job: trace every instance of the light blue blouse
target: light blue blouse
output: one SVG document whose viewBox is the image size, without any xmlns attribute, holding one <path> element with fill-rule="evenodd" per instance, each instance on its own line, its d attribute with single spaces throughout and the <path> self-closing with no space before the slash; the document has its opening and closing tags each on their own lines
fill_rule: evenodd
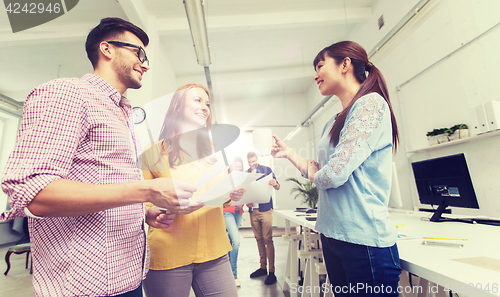
<svg viewBox="0 0 500 297">
<path fill-rule="evenodd" d="M 378 93 L 370 93 L 358 99 L 350 110 L 336 146 L 330 144 L 329 132 L 334 122 L 334 118 L 326 124 L 321 138 L 318 144 L 319 169 L 314 178 L 315 183 L 319 190 L 318 218 L 316 224 L 316 230 L 328 237 L 351 243 L 377 247 L 386 247 L 394 245 L 397 235 L 397 231 L 394 224 L 388 219 L 388 212 L 387 208 L 389 200 L 392 176 L 392 130 L 390 110 L 385 100 Z"/>
</svg>

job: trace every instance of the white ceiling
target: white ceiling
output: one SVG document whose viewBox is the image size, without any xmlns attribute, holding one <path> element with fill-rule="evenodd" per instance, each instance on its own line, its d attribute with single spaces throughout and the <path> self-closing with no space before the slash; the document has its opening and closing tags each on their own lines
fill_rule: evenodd
<svg viewBox="0 0 500 297">
<path fill-rule="evenodd" d="M 216 100 L 237 100 L 305 92 L 312 82 L 313 70 L 312 61 L 317 52 L 331 43 L 348 38 L 349 31 L 371 18 L 372 8 L 377 0 L 345 0 L 205 0 L 209 41 L 212 61 L 210 68 Z M 64 15 L 48 23 L 17 33 L 12 33 L 5 9 L 0 14 L 0 93 L 19 101 L 23 100 L 32 88 L 39 84 L 58 77 L 80 76 L 92 70 L 84 49 L 85 36 L 102 18 L 111 16 L 125 18 L 149 31 L 152 19 L 156 19 L 156 28 L 164 54 L 168 59 L 179 83 L 204 77 L 204 68 L 197 64 L 185 11 L 182 0 L 81 0 L 75 8 Z M 150 66 L 155 66 L 153 59 Z"/>
</svg>

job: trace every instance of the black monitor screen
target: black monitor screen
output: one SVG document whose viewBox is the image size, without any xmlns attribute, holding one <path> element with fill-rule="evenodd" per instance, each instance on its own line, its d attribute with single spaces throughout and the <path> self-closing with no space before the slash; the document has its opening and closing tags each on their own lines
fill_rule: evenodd
<svg viewBox="0 0 500 297">
<path fill-rule="evenodd" d="M 478 209 L 479 207 L 470 176 L 464 154 L 458 154 L 449 156 L 421 161 L 412 163 L 412 166 L 420 202 L 423 204 L 438 205 L 442 212 L 447 206 Z M 441 213 L 439 213 L 435 219 L 439 219 Z"/>
</svg>

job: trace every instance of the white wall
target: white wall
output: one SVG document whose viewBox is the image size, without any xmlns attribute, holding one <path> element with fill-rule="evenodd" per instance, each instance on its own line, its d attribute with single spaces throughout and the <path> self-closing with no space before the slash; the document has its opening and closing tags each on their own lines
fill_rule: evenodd
<svg viewBox="0 0 500 297">
<path fill-rule="evenodd" d="M 277 96 L 265 97 L 258 97 L 246 100 L 224 100 L 215 103 L 217 115 L 220 123 L 224 123 L 236 125 L 240 127 L 265 126 L 270 126 L 297 125 L 306 115 L 307 108 L 304 93 L 296 94 L 285 94 Z"/>
<path fill-rule="evenodd" d="M 431 68 L 402 87 L 399 94 L 395 91 L 396 87 L 489 29 L 500 21 L 494 12 L 500 10 L 499 1 L 443 0 L 432 4 L 425 15 L 418 20 L 417 25 L 404 32 L 405 39 L 397 44 L 390 46 L 390 51 L 377 61 L 385 75 L 393 98 L 399 97 L 401 106 L 399 121 L 404 127 L 403 136 L 405 140 L 402 144 L 401 151 L 427 147 L 426 132 L 434 128 L 447 127 L 463 122 L 471 126 L 475 118 L 470 112 L 477 104 L 498 98 L 499 92 L 497 88 L 497 70 L 500 66 L 497 49 L 500 44 L 500 28 L 496 28 Z M 500 139 L 496 138 L 484 139 L 442 149 L 408 155 L 409 161 L 404 165 L 405 154 L 398 154 L 399 169 L 411 176 L 407 180 L 400 178 L 402 196 L 407 199 L 411 197 L 413 204 L 419 206 L 418 198 L 409 166 L 409 162 L 459 153 L 465 153 L 481 210 L 453 209 L 454 213 L 474 215 L 481 214 L 500 218 L 500 201 L 497 194 L 500 189 L 498 182 L 498 166 L 500 162 L 497 155 Z"/>
<path fill-rule="evenodd" d="M 350 40 L 354 41 L 362 45 L 368 53 L 371 51 L 383 37 L 387 35 L 394 27 L 416 4 L 423 1 L 421 0 L 381 0 L 383 1 L 378 1 L 374 7 L 372 7 L 372 16 L 370 20 L 362 23 L 353 29 L 350 33 Z M 380 30 L 378 27 L 378 19 L 383 15 L 384 25 Z"/>
<path fill-rule="evenodd" d="M 162 46 L 158 35 L 156 18 L 153 15 L 148 17 L 149 22 L 148 31 L 150 42 L 147 49 L 148 58 L 150 61 L 150 68 L 145 75 L 143 81 L 142 80 L 143 86 L 139 89 L 129 89 L 126 93 L 127 98 L 132 99 L 132 106 L 142 106 L 160 97 L 173 92 L 180 86 L 177 82 L 177 78 L 173 70 L 171 63 Z"/>
<path fill-rule="evenodd" d="M 492 27 L 499 22 L 497 13 L 500 9 L 500 2 L 493 0 L 484 1 L 474 0 L 433 0 L 390 42 L 377 54 L 372 58 L 372 62 L 382 71 L 386 79 L 399 127 L 401 140 L 399 151 L 394 158 L 397 164 L 401 193 L 403 200 L 403 208 L 410 209 L 414 206 L 420 207 L 409 162 L 464 152 L 466 156 L 481 210 L 453 209 L 456 214 L 500 216 L 500 200 L 498 196 L 500 189 L 498 169 L 500 164 L 498 153 L 500 146 L 500 137 L 485 138 L 454 146 L 409 155 L 406 151 L 428 146 L 425 133 L 434 128 L 447 127 L 460 123 L 473 124 L 474 118 L 470 111 L 478 104 L 494 99 L 500 100 L 498 88 L 498 70 L 500 66 L 498 51 L 500 44 L 500 26 L 491 31 L 402 86 L 400 92 L 395 91 L 397 87 Z M 379 17 L 378 11 L 383 11 L 386 18 L 387 31 L 400 20 L 417 1 L 380 1 L 374 9 L 373 24 Z M 351 38 L 361 44 L 369 51 L 385 34 L 374 32 L 369 21 L 352 33 Z M 328 120 L 328 116 L 320 116 L 315 122 L 315 133 Z M 317 102 L 318 98 L 311 90 L 317 87 L 313 84 L 308 94 L 309 102 Z M 331 117 L 340 107 L 333 105 L 325 112 Z"/>
<path fill-rule="evenodd" d="M 7 160 L 14 147 L 16 137 L 19 125 L 20 119 L 10 115 L 5 114 L 0 111 L 0 119 L 2 122 L 1 128 L 0 147 L 0 168 L 1 172 L 4 172 L 6 163 Z M 6 209 L 8 196 L 2 191 L 0 191 L 0 213 Z"/>
<path fill-rule="evenodd" d="M 0 172 L 4 173 L 6 162 L 13 148 L 17 134 L 20 118 L 0 112 L 0 151 Z M 20 234 L 12 230 L 13 222 L 14 221 L 0 222 L 0 245 L 12 242 L 15 242 L 22 238 L 23 234 Z M 8 197 L 3 191 L 0 191 L 0 213 L 6 209 Z"/>
</svg>

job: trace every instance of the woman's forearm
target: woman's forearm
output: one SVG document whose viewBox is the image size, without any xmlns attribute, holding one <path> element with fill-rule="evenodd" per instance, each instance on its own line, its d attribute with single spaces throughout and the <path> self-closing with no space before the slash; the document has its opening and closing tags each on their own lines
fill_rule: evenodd
<svg viewBox="0 0 500 297">
<path fill-rule="evenodd" d="M 291 150 L 290 149 L 287 153 L 287 157 L 292 163 L 301 173 L 302 175 L 306 173 L 307 172 L 308 160 L 305 159 L 299 156 L 295 151 Z"/>
</svg>

